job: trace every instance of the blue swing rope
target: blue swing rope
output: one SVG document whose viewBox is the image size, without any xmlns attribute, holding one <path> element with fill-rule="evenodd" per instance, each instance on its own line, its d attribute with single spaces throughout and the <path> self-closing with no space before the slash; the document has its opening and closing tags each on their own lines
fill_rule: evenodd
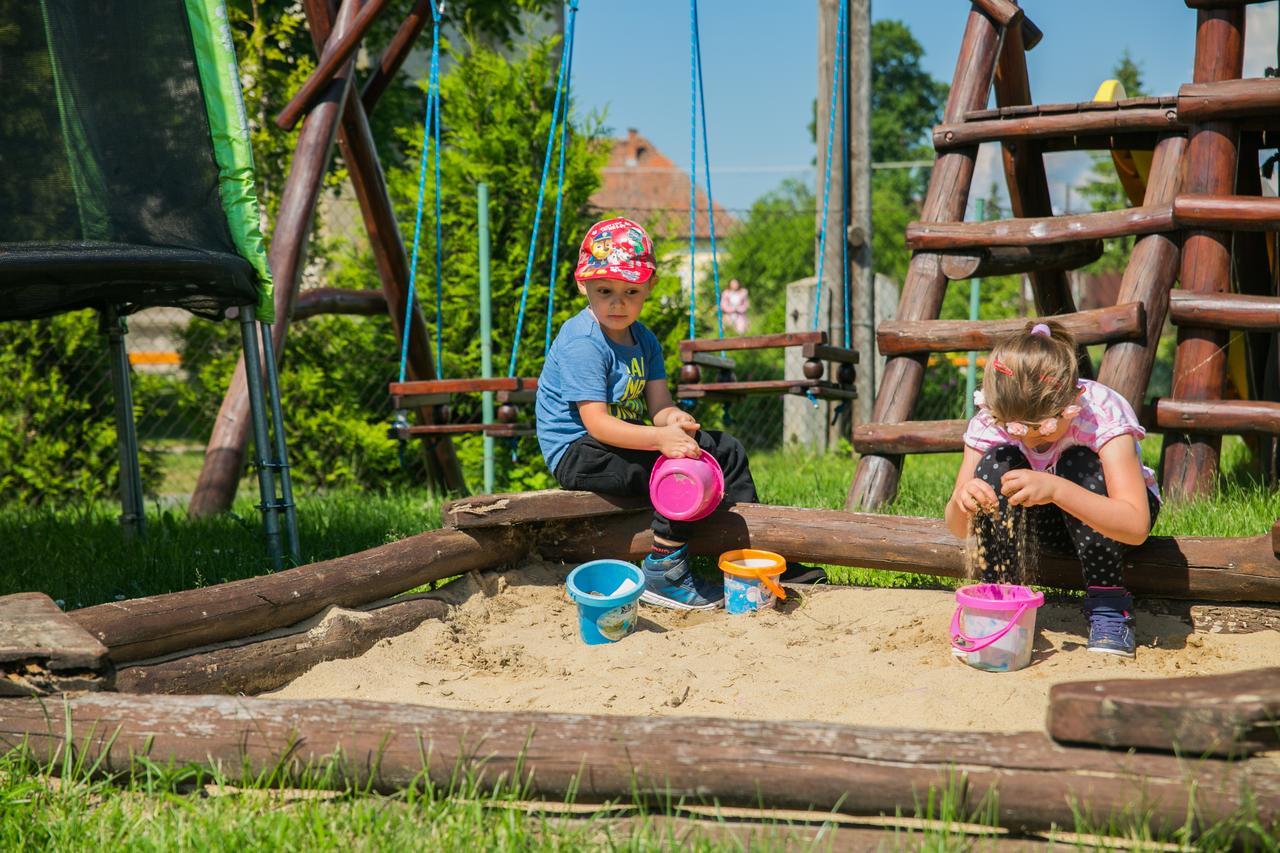
<svg viewBox="0 0 1280 853">
<path fill-rule="evenodd" d="M 402 334 L 402 346 L 398 381 L 405 382 L 407 374 L 407 360 L 415 295 L 418 260 L 432 122 L 435 121 L 435 141 L 436 149 L 435 176 L 436 244 L 437 255 L 436 274 L 436 379 L 442 379 L 442 269 L 439 129 L 439 60 L 440 22 L 443 6 L 438 10 L 432 3 L 433 37 L 422 139 L 419 180 L 408 288 Z"/>
<path fill-rule="evenodd" d="M 565 101 L 568 66 L 571 54 L 575 20 L 578 7 L 578 0 L 569 0 L 568 7 L 569 11 L 553 109 L 552 119 L 548 132 L 547 143 L 529 247 L 515 333 L 512 344 L 508 375 L 513 378 L 516 374 L 516 367 L 534 261 L 541 216 L 555 137 L 555 130 L 560 117 L 562 97 Z"/>
<path fill-rule="evenodd" d="M 724 338 L 723 309 L 720 302 L 720 286 L 711 179 L 710 172 L 708 135 L 705 102 L 705 91 L 700 46 L 700 29 L 698 19 L 697 0 L 690 0 L 691 14 L 691 38 L 694 55 L 693 73 L 696 79 L 698 98 L 694 111 L 694 121 L 691 121 L 691 134 L 695 132 L 697 111 L 701 111 L 702 144 L 703 148 L 710 244 L 712 259 L 714 294 L 717 317 L 718 337 Z M 691 238 L 696 232 L 696 221 L 691 219 Z M 691 280 L 695 272 L 691 261 Z M 691 323 L 693 313 L 691 304 Z M 691 287 L 691 300 L 693 292 Z"/>
<path fill-rule="evenodd" d="M 813 328 L 817 331 L 819 324 L 825 257 L 825 248 L 830 196 L 831 160 L 833 145 L 837 99 L 844 62 L 845 51 L 843 50 L 847 0 L 841 0 L 839 9 L 832 76 L 833 81 L 829 107 L 829 117 L 827 133 L 822 214 L 822 225 L 820 231 L 816 289 L 813 317 Z"/>
<path fill-rule="evenodd" d="M 561 220 L 564 186 L 569 104 L 569 94 L 572 78 L 574 17 L 572 12 L 566 26 L 566 51 L 564 84 L 565 92 L 564 114 L 560 127 L 559 152 L 556 201 L 548 285 L 544 355 L 549 354 L 552 343 L 554 319 L 554 301 L 556 286 L 558 251 L 561 232 Z"/>
<path fill-rule="evenodd" d="M 690 250 L 689 311 L 689 339 L 696 339 L 696 240 L 697 136 L 696 132 L 697 120 L 697 105 L 698 71 L 697 56 L 698 46 L 696 38 L 697 25 L 696 8 L 696 0 L 690 0 L 690 63 L 691 67 L 690 88 L 691 117 L 690 126 L 690 188 L 689 211 L 690 220 L 689 237 Z"/>
<path fill-rule="evenodd" d="M 842 266 L 844 322 L 843 329 L 843 346 L 847 349 L 852 347 L 851 324 L 851 273 L 848 238 L 850 221 L 851 182 L 850 133 L 849 91 L 851 78 L 841 88 L 843 137 L 842 156 L 843 171 L 842 204 L 843 211 L 842 224 Z M 848 72 L 847 64 L 848 17 L 846 12 L 846 38 L 839 43 L 841 62 L 847 76 Z M 841 0 L 841 12 L 847 7 L 847 0 Z M 868 286 L 874 286 L 873 282 L 868 282 Z"/>
</svg>

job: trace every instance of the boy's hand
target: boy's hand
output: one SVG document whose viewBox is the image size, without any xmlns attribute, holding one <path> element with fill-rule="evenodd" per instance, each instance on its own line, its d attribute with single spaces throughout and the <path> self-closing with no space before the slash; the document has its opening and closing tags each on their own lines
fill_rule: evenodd
<svg viewBox="0 0 1280 853">
<path fill-rule="evenodd" d="M 998 505 L 998 497 L 990 484 L 980 478 L 975 477 L 957 489 L 954 495 L 955 502 L 966 514 L 972 515 L 980 510 L 994 510 Z"/>
<path fill-rule="evenodd" d="M 658 428 L 658 450 L 665 456 L 671 458 L 696 458 L 700 456 L 701 450 L 698 444 L 685 430 L 686 425 L 670 422 L 666 425 Z"/>
<path fill-rule="evenodd" d="M 676 409 L 668 414 L 666 420 L 666 426 L 678 426 L 687 432 L 691 433 L 699 429 L 700 425 L 692 415 L 685 411 L 680 409 Z"/>
<path fill-rule="evenodd" d="M 1058 477 L 1052 474 L 1024 469 L 1014 469 L 1005 473 L 1002 480 L 1002 491 L 1012 505 L 1035 506 L 1054 503 Z"/>
</svg>

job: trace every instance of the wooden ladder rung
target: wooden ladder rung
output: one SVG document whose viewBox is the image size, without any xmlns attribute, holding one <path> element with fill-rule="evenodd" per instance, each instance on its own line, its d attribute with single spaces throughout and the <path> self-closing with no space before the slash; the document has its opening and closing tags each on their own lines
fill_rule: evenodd
<svg viewBox="0 0 1280 853">
<path fill-rule="evenodd" d="M 691 354 L 699 352 L 736 351 L 799 346 L 811 343 L 828 343 L 827 332 L 812 331 L 723 338 L 712 338 L 685 340 L 679 343 L 680 360 L 687 362 L 691 360 Z"/>
<path fill-rule="evenodd" d="M 1185 84 L 1180 87 L 1177 100 L 1177 110 L 1179 118 L 1188 125 L 1218 120 L 1257 116 L 1273 116 L 1280 110 L 1280 78 L 1246 78 L 1210 82 Z"/>
<path fill-rule="evenodd" d="M 1270 332 L 1280 332 L 1280 297 L 1229 293 L 1195 293 L 1175 288 L 1170 295 L 1170 319 L 1175 325 L 1205 328 Z"/>
<path fill-rule="evenodd" d="M 1177 109 L 1177 96 L 1146 96 L 1112 101 L 1094 101 L 1051 103 L 1044 103 L 1033 105 L 1017 105 L 991 109 L 974 110 L 964 113 L 962 121 L 968 123 L 980 122 L 996 119 L 1006 120 L 1023 118 L 1030 114 L 1041 115 L 1066 114 L 1093 111 L 1123 111 L 1148 108 Z"/>
<path fill-rule="evenodd" d="M 856 390 L 851 387 L 843 387 L 827 381 L 805 379 L 785 380 L 766 380 L 688 384 L 677 386 L 678 399 L 691 399 L 708 398 L 733 399 L 744 396 L 767 394 L 789 394 L 801 396 L 811 395 L 821 399 L 856 399 Z"/>
<path fill-rule="evenodd" d="M 1085 241 L 1171 231 L 1175 229 L 1171 203 L 1067 216 L 1010 219 L 993 221 L 936 223 L 916 221 L 910 224 L 906 232 L 906 241 L 909 248 L 916 251 L 950 251 L 992 246 L 1026 246 Z"/>
<path fill-rule="evenodd" d="M 949 280 L 966 280 L 971 278 L 1030 273 L 1054 270 L 1071 270 L 1083 267 L 1097 260 L 1103 252 L 1102 240 L 1087 241 L 1046 245 L 986 247 L 969 251 L 946 253 L 941 256 L 942 271 Z"/>
<path fill-rule="evenodd" d="M 957 452 L 963 450 L 963 436 L 968 422 L 964 419 L 933 421 L 912 421 L 900 423 L 864 423 L 855 425 L 853 433 L 853 449 L 860 454 L 891 454 Z"/>
<path fill-rule="evenodd" d="M 1263 433 L 1280 435 L 1280 402 L 1241 400 L 1180 400 L 1169 398 L 1162 398 L 1154 402 L 1154 419 L 1149 405 L 1144 413 L 1144 421 L 1154 423 L 1157 429 L 1164 431 L 1227 434 Z"/>
<path fill-rule="evenodd" d="M 1177 111 L 1172 107 L 1147 107 L 1128 109 L 1078 109 L 1074 111 L 1012 115 L 1013 108 L 1002 109 L 998 118 L 936 125 L 932 134 L 934 148 L 939 151 L 991 141 L 1042 140 L 1083 136 L 1096 137 L 1122 136 L 1130 134 L 1156 134 L 1184 128 L 1178 119 Z"/>
<path fill-rule="evenodd" d="M 1192 228 L 1217 228 L 1230 231 L 1280 231 L 1280 198 L 1256 196 L 1194 194 L 1183 194 L 1176 197 L 1173 204 L 1174 221 L 1179 227 Z"/>
<path fill-rule="evenodd" d="M 983 351 L 990 350 L 1003 337 L 1023 329 L 1028 321 L 1024 318 L 1006 320 L 982 321 L 921 320 L 917 321 L 884 320 L 877 331 L 877 343 L 881 355 L 896 356 L 917 353 Z M 1049 317 L 1071 331 L 1079 344 L 1088 345 L 1126 340 L 1141 340 L 1145 337 L 1146 319 L 1145 307 L 1139 301 Z"/>
</svg>

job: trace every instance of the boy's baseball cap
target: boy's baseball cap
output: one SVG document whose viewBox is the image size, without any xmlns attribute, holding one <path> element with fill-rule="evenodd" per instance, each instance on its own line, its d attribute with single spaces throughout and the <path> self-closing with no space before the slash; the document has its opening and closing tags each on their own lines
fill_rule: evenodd
<svg viewBox="0 0 1280 853">
<path fill-rule="evenodd" d="M 581 282 L 597 279 L 607 279 L 638 283 L 650 281 L 656 269 L 656 265 L 652 240 L 642 226 L 627 218 L 617 217 L 595 223 L 589 230 L 582 243 L 574 277 Z"/>
</svg>

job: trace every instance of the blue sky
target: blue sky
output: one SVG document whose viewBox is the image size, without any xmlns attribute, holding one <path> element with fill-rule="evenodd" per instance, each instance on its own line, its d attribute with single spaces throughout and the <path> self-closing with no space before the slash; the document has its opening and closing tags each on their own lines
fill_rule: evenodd
<svg viewBox="0 0 1280 853">
<path fill-rule="evenodd" d="M 789 176 L 814 179 L 807 165 L 815 155 L 806 129 L 816 91 L 817 3 L 813 0 L 702 0 L 699 7 L 714 193 L 719 204 L 738 210 Z M 633 126 L 682 167 L 689 166 L 689 12 L 687 0 L 582 0 L 577 25 L 573 83 L 579 109 L 607 108 L 607 124 L 620 136 Z M 1023 0 L 1025 10 L 1046 35 L 1028 56 L 1033 97 L 1040 102 L 1087 101 L 1126 48 L 1141 66 L 1148 90 L 1157 94 L 1174 94 L 1180 84 L 1191 80 L 1196 15 L 1179 0 Z M 969 4 L 961 0 L 880 0 L 872 4 L 873 19 L 894 18 L 905 21 L 924 48 L 924 67 L 939 80 L 950 81 Z M 1267 64 L 1275 64 L 1277 3 L 1248 7 L 1245 76 L 1261 76 Z M 1067 185 L 1079 182 L 1090 167 L 1086 154 L 1053 154 L 1047 162 L 1054 205 L 1063 206 Z M 1000 173 L 996 147 L 983 146 L 974 188 L 986 188 Z"/>
</svg>

